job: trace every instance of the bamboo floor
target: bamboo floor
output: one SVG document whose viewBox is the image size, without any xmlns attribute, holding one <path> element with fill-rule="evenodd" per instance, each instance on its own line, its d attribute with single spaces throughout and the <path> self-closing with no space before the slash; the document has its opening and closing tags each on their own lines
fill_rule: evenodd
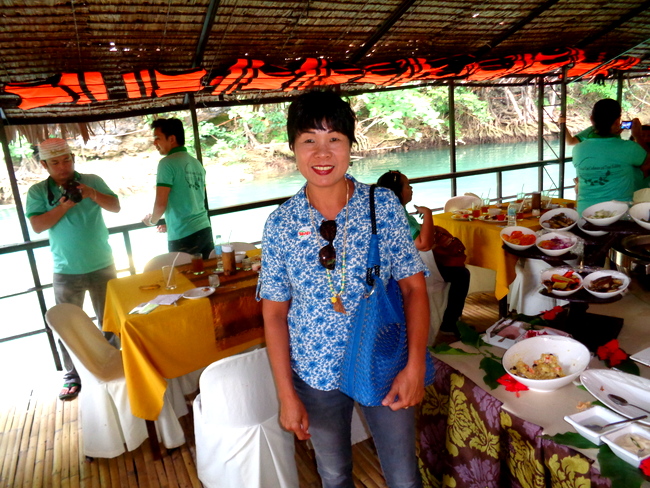
<svg viewBox="0 0 650 488">
<path fill-rule="evenodd" d="M 81 450 L 82 437 L 78 417 L 78 401 L 60 402 L 57 397 L 60 373 L 56 373 L 56 385 L 51 379 L 49 386 L 17 391 L 11 401 L 0 403 L 0 488 L 19 487 L 108 487 L 112 488 L 135 487 L 189 487 L 198 488 L 202 486 L 196 472 L 192 413 L 180 419 L 189 442 L 179 448 L 169 451 L 162 447 L 162 459 L 154 461 L 147 440 L 137 449 L 112 459 L 95 459 L 91 462 L 86 459 Z M 356 488 L 386 488 L 372 440 L 367 440 L 353 446 L 354 482 Z M 498 316 L 496 300 L 492 294 L 476 293 L 468 297 L 463 317 L 464 321 L 482 331 L 495 322 Z M 313 454 L 303 442 L 296 442 L 296 458 L 301 488 L 317 488 L 321 486 L 316 470 Z M 5 389 L 2 396 L 12 392 Z"/>
</svg>

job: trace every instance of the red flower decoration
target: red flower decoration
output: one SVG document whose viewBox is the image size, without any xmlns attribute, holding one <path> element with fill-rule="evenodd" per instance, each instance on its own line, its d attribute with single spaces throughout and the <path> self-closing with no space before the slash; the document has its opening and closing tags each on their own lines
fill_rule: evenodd
<svg viewBox="0 0 650 488">
<path fill-rule="evenodd" d="M 650 458 L 646 458 L 641 462 L 640 466 L 639 466 L 645 476 L 650 476 Z"/>
<path fill-rule="evenodd" d="M 516 380 L 511 376 L 508 373 L 497 379 L 497 382 L 505 386 L 506 390 L 510 392 L 515 392 L 517 397 L 520 396 L 519 392 L 528 390 L 529 388 Z"/>
<path fill-rule="evenodd" d="M 619 343 L 617 339 L 614 339 L 602 346 L 597 349 L 597 354 L 600 359 L 608 362 L 610 367 L 617 366 L 628 358 L 628 354 L 619 347 Z"/>
<path fill-rule="evenodd" d="M 562 312 L 564 310 L 563 307 L 559 306 L 554 306 L 553 309 L 542 312 L 541 318 L 545 320 L 550 321 L 554 320 L 558 314 Z"/>
</svg>

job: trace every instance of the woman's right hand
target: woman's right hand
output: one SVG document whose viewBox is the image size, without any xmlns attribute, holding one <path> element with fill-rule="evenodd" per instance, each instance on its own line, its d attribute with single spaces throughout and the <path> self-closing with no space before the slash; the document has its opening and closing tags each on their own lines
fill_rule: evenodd
<svg viewBox="0 0 650 488">
<path fill-rule="evenodd" d="M 309 428 L 309 421 L 307 412 L 301 400 L 296 395 L 296 397 L 281 402 L 280 411 L 280 425 L 286 430 L 294 433 L 299 440 L 308 440 L 311 436 L 308 430 Z"/>
</svg>

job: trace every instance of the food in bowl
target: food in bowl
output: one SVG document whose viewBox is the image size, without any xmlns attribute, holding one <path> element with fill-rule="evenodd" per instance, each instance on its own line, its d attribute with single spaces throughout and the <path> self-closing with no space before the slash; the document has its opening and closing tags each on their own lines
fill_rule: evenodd
<svg viewBox="0 0 650 488">
<path fill-rule="evenodd" d="M 531 391 L 550 392 L 569 384 L 585 370 L 590 360 L 590 353 L 586 346 L 571 338 L 557 335 L 543 335 L 522 340 L 509 347 L 503 356 L 502 363 L 506 372 L 519 382 L 527 386 Z M 516 375 L 509 370 L 519 361 L 531 365 L 535 360 L 539 360 L 542 354 L 552 354 L 556 356 L 564 376 L 550 379 L 531 379 Z"/>
<path fill-rule="evenodd" d="M 551 217 L 547 220 L 541 223 L 542 226 L 547 228 L 554 229 L 562 229 L 573 225 L 576 221 L 568 216 L 563 212 L 561 212 Z"/>
<path fill-rule="evenodd" d="M 564 239 L 559 237 L 554 237 L 547 240 L 543 240 L 539 242 L 538 246 L 543 249 L 552 250 L 560 250 L 567 249 L 573 246 L 574 242 L 568 239 Z"/>
<path fill-rule="evenodd" d="M 530 245 L 534 244 L 536 240 L 536 236 L 533 234 L 524 234 L 522 231 L 516 230 L 508 234 L 502 234 L 502 238 L 506 241 L 512 244 L 519 245 Z"/>
<path fill-rule="evenodd" d="M 614 292 L 618 290 L 625 285 L 624 280 L 611 275 L 607 275 L 595 279 L 588 284 L 588 289 L 600 293 L 609 293 Z"/>
<path fill-rule="evenodd" d="M 603 210 L 599 210 L 590 216 L 590 218 L 597 219 L 602 219 L 609 218 L 613 217 L 617 215 L 617 213 L 613 211 Z"/>
<path fill-rule="evenodd" d="M 544 280 L 542 284 L 544 285 L 549 293 L 556 291 L 571 291 L 579 289 L 581 286 L 582 281 L 579 276 L 573 270 L 569 270 L 562 274 L 555 273 L 549 278 L 551 279 Z"/>
<path fill-rule="evenodd" d="M 509 371 L 515 375 L 530 379 L 541 380 L 560 378 L 565 375 L 556 355 L 548 353 L 542 353 L 539 359 L 533 362 L 532 366 L 530 366 L 520 359 Z"/>
</svg>

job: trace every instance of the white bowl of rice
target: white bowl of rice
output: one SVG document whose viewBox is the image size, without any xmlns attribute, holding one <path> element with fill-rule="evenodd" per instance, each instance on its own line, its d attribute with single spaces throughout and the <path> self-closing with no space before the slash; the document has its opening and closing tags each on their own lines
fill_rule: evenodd
<svg viewBox="0 0 650 488">
<path fill-rule="evenodd" d="M 554 391 L 573 382 L 588 366 L 590 359 L 589 349 L 581 343 L 569 337 L 550 335 L 543 335 L 525 339 L 516 343 L 507 350 L 503 357 L 502 362 L 504 368 L 509 375 L 517 381 L 525 385 L 531 390 L 541 392 L 547 392 Z M 545 355 L 554 355 L 555 361 L 548 362 L 544 361 Z M 528 369 L 530 377 L 524 377 L 521 373 L 523 369 Z M 549 379 L 537 379 L 537 377 L 547 377 L 549 376 L 557 376 Z"/>
</svg>

